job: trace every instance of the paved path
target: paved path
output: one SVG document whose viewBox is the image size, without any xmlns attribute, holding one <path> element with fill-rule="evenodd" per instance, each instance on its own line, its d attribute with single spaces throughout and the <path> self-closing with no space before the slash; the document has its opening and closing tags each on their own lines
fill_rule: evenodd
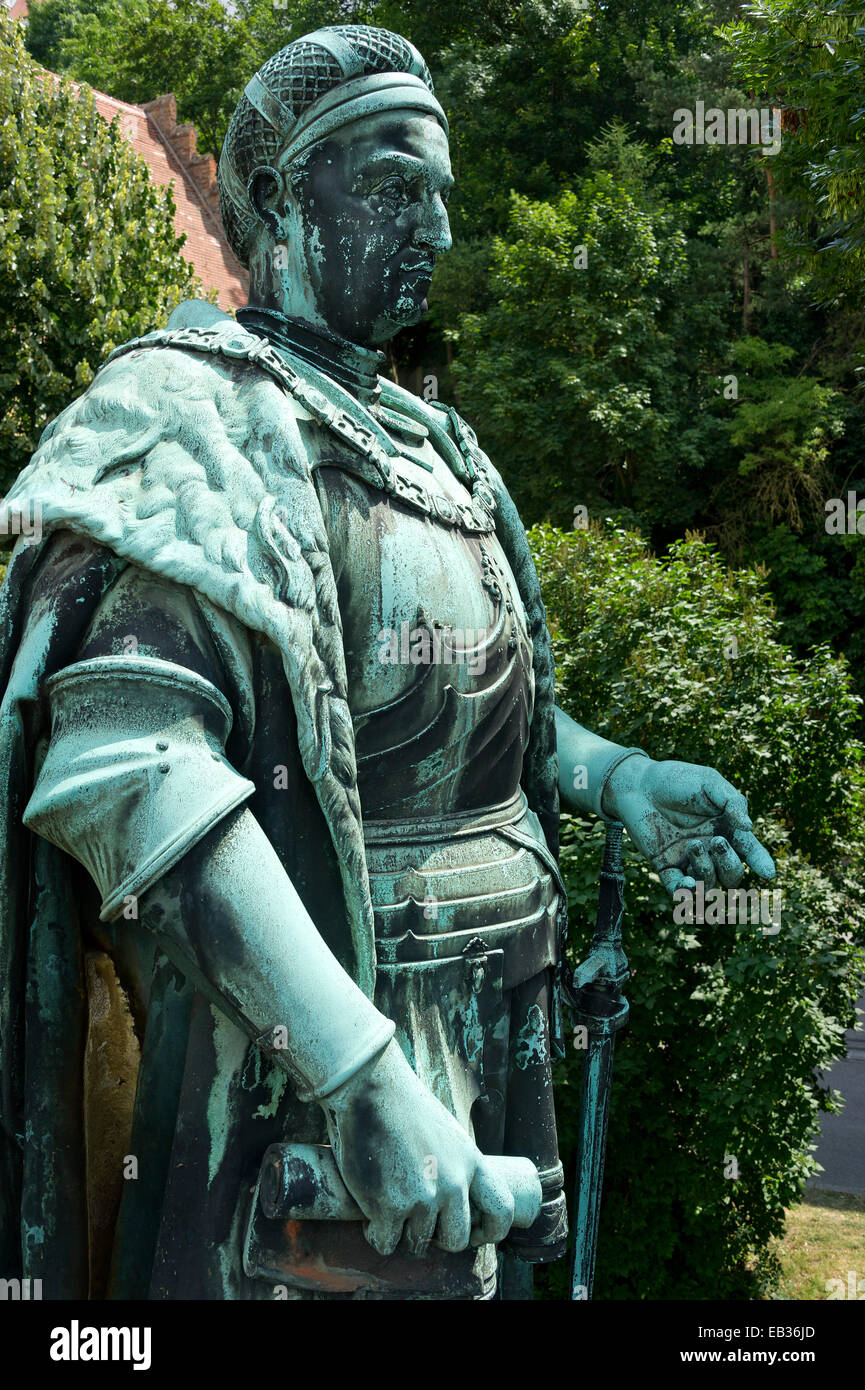
<svg viewBox="0 0 865 1390">
<path fill-rule="evenodd" d="M 809 1181 L 808 1186 L 828 1191 L 865 1194 L 865 1020 L 860 1020 L 860 1029 L 847 1032 L 848 1056 L 838 1061 L 823 1078 L 823 1085 L 841 1092 L 845 1100 L 844 1110 L 839 1114 L 825 1114 L 821 1116 L 821 1133 L 815 1155 L 824 1170 Z M 859 1001 L 859 1010 L 865 1009 L 865 994 Z"/>
</svg>

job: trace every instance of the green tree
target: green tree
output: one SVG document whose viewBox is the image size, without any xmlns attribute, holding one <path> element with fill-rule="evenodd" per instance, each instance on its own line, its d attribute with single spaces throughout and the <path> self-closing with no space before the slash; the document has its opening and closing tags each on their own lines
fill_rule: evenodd
<svg viewBox="0 0 865 1390">
<path fill-rule="evenodd" d="M 591 147 L 592 172 L 550 204 L 514 195 L 508 232 L 494 242 L 490 290 L 494 302 L 486 311 L 463 316 L 457 337 L 459 354 L 454 370 L 462 407 L 469 413 L 527 518 L 571 519 L 575 505 L 610 507 L 649 519 L 690 520 L 692 495 L 679 485 L 678 474 L 698 461 L 696 434 L 685 417 L 687 398 L 671 328 L 674 300 L 687 272 L 684 240 L 674 208 L 659 206 L 647 190 L 648 155 L 616 125 Z"/>
<path fill-rule="evenodd" d="M 799 219 L 790 243 L 807 252 L 811 269 L 817 273 L 824 294 L 835 301 L 848 297 L 861 309 L 865 264 L 865 105 L 862 100 L 865 57 L 862 0 L 760 0 L 743 6 L 741 16 L 722 31 L 733 52 L 741 79 L 764 100 L 783 109 L 784 137 L 775 165 L 779 183 L 799 205 Z"/>
<path fill-rule="evenodd" d="M 784 523 L 799 531 L 804 520 L 823 519 L 823 506 L 829 484 L 828 461 L 832 441 L 843 433 L 844 422 L 839 409 L 840 394 L 811 376 L 790 369 L 796 354 L 791 347 L 749 337 L 740 339 L 731 350 L 731 361 L 739 377 L 739 402 L 726 424 L 731 443 L 740 455 L 736 475 L 728 482 L 725 517 L 728 545 L 734 524 L 744 529 L 748 518 L 758 514 L 767 524 Z"/>
<path fill-rule="evenodd" d="M 63 46 L 71 39 L 77 25 L 83 16 L 98 13 L 107 0 L 41 0 L 29 8 L 25 31 L 25 45 L 29 53 L 43 66 L 53 71 L 61 71 L 67 64 Z"/>
<path fill-rule="evenodd" d="M 62 42 L 60 50 L 65 70 L 76 79 L 132 103 L 143 103 L 164 92 L 175 92 L 181 119 L 194 121 L 201 137 L 201 148 L 218 154 L 227 123 L 245 83 L 257 64 L 247 58 L 247 37 L 244 16 L 229 11 L 217 0 L 102 0 L 91 12 L 80 14 Z"/>
<path fill-rule="evenodd" d="M 152 185 L 147 167 L 113 125 L 105 123 L 87 92 L 79 94 L 45 74 L 24 53 L 19 24 L 0 15 L 0 389 L 6 408 L 0 427 L 0 486 L 4 491 L 32 453 L 44 426 L 90 382 L 101 360 L 115 346 L 163 322 L 175 303 L 194 292 L 197 283 L 173 230 L 174 204 L 169 190 Z"/>
<path fill-rule="evenodd" d="M 44 0 L 51 9 L 28 37 L 28 46 L 74 78 L 128 102 L 141 103 L 168 91 L 177 97 L 179 118 L 196 124 L 200 150 L 208 150 L 218 156 L 231 114 L 249 77 L 271 55 L 294 38 L 323 24 L 345 22 L 345 14 L 338 0 L 294 0 L 282 7 L 269 0 L 242 0 L 228 8 L 218 0 Z M 364 12 L 352 17 L 363 22 Z"/>
</svg>

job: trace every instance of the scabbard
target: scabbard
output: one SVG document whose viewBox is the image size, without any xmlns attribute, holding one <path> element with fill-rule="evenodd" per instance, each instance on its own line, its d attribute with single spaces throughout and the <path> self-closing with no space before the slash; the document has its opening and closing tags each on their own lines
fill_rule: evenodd
<svg viewBox="0 0 865 1390">
<path fill-rule="evenodd" d="M 572 1300 L 590 1299 L 592 1295 L 603 1179 L 615 1040 L 615 1033 L 627 1022 L 628 1002 L 620 998 L 617 1002 L 608 990 L 594 989 L 583 991 L 586 1008 L 578 1012 L 580 1022 L 588 1029 L 588 1047 L 583 1067 L 578 1134 L 574 1225 L 575 1231 L 571 1291 Z"/>
<path fill-rule="evenodd" d="M 624 907 L 624 876 L 621 851 L 623 826 L 614 822 L 608 825 L 601 871 L 596 928 L 590 954 L 573 975 L 571 983 L 571 1018 L 576 1029 L 585 1028 L 587 1044 L 583 1067 L 578 1132 L 571 1290 L 572 1301 L 587 1300 L 592 1297 L 603 1179 L 615 1037 L 628 1020 L 629 1004 L 620 991 L 629 974 L 621 943 L 621 929 Z"/>
</svg>

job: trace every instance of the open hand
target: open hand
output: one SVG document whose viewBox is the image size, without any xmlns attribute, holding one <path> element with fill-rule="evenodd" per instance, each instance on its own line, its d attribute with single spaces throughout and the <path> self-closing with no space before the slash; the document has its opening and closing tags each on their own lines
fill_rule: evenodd
<svg viewBox="0 0 865 1390">
<path fill-rule="evenodd" d="M 622 822 L 635 845 L 649 860 L 671 895 L 679 888 L 694 888 L 698 879 L 708 887 L 734 887 L 741 881 L 746 863 L 765 880 L 775 877 L 775 862 L 754 834 L 745 797 L 712 768 L 673 760 L 658 761 L 634 755 L 614 769 L 604 793 L 603 811 Z"/>
</svg>

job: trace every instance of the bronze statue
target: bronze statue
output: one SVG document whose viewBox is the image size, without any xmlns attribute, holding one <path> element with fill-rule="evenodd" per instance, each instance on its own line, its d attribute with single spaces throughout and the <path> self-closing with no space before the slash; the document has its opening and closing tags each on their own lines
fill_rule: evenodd
<svg viewBox="0 0 865 1390">
<path fill-rule="evenodd" d="M 618 747 L 579 727 L 554 705 L 554 672 L 540 591 L 522 525 L 500 477 L 455 409 L 419 399 L 382 376 L 382 343 L 423 316 L 435 260 L 450 248 L 448 126 L 423 59 L 403 37 L 348 24 L 316 32 L 276 53 L 248 83 L 232 120 L 218 169 L 224 221 L 233 249 L 250 270 L 250 305 L 233 321 L 203 302 L 182 304 L 166 327 L 113 352 L 89 389 L 51 425 L 6 505 L 40 510 L 43 537 L 19 540 L 2 593 L 3 641 L 2 1117 L 3 1271 L 42 1278 L 45 1298 L 492 1298 L 500 1251 L 529 1263 L 559 1257 L 567 1235 L 549 1066 L 564 1044 L 560 1000 L 565 898 L 557 862 L 558 804 L 621 821 L 672 891 L 681 884 L 738 882 L 743 860 L 770 876 L 773 864 L 752 834 L 744 798 L 715 772 Z M 304 1203 L 335 1220 L 295 1220 Z"/>
</svg>

